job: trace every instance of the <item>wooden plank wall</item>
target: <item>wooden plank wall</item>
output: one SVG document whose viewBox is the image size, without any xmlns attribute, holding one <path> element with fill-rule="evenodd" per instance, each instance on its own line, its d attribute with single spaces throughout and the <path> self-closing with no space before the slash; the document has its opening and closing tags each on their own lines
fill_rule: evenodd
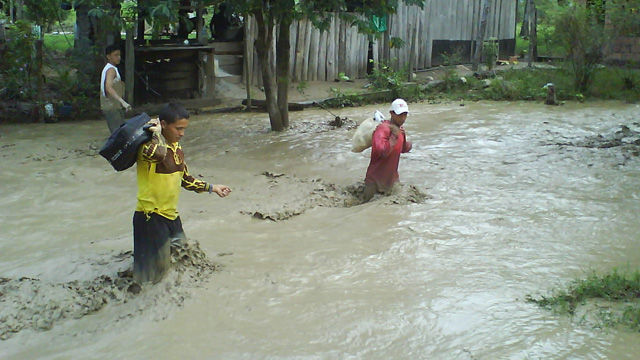
<svg viewBox="0 0 640 360">
<path fill-rule="evenodd" d="M 412 50 L 416 69 L 422 69 L 431 67 L 433 40 L 460 40 L 469 41 L 475 39 L 481 12 L 481 0 L 425 0 L 423 8 L 415 6 L 407 6 L 401 1 L 396 13 L 388 18 L 389 38 L 401 38 L 405 43 L 404 47 L 394 48 L 385 43 L 383 33 L 378 39 L 374 39 L 374 59 L 385 61 L 398 68 L 408 65 Z M 340 71 L 353 78 L 362 78 L 366 76 L 368 49 L 368 38 L 358 33 L 357 28 L 351 26 L 337 16 L 333 16 L 329 30 L 322 33 L 307 20 L 294 21 L 291 27 L 290 75 L 293 82 L 304 81 L 333 81 Z M 488 20 L 486 38 L 509 39 L 515 38 L 516 0 L 490 0 L 490 10 Z M 262 84 L 257 55 L 255 51 L 247 60 L 252 67 L 251 84 Z M 244 37 L 251 45 L 255 40 L 258 31 L 253 19 L 249 18 L 249 35 Z M 412 38 L 417 42 L 411 45 Z"/>
<path fill-rule="evenodd" d="M 481 12 L 481 0 L 425 0 L 423 8 L 416 6 L 410 6 L 400 3 L 396 14 L 390 16 L 389 22 L 390 26 L 389 36 L 403 39 L 407 43 L 401 48 L 387 48 L 381 38 L 377 40 L 378 58 L 385 59 L 384 53 L 389 52 L 388 60 L 394 67 L 402 67 L 409 63 L 409 56 L 412 49 L 410 42 L 412 38 L 412 30 L 419 29 L 416 38 L 417 43 L 413 50 L 416 57 L 416 69 L 431 68 L 432 46 L 434 40 L 457 40 L 470 41 L 475 39 Z M 517 0 L 490 0 L 490 9 L 489 13 L 486 38 L 509 39 L 515 38 L 516 6 Z"/>
<path fill-rule="evenodd" d="M 295 82 L 302 81 L 331 81 L 335 79 L 339 72 L 343 72 L 348 76 L 354 78 L 361 78 L 366 77 L 368 43 L 367 36 L 358 33 L 357 27 L 351 26 L 337 16 L 334 16 L 328 31 L 321 32 L 312 25 L 310 21 L 305 19 L 294 21 L 290 28 L 291 34 L 290 71 L 291 81 Z M 260 85 L 262 82 L 257 54 L 253 53 L 247 60 L 252 68 L 251 83 Z M 249 18 L 249 35 L 245 38 L 251 45 L 257 37 L 257 30 L 254 19 Z"/>
</svg>

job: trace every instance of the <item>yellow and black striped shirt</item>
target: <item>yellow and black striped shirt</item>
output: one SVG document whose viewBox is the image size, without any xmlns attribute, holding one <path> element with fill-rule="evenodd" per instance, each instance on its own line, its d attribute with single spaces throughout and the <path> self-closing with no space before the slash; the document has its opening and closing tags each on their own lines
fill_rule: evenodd
<svg viewBox="0 0 640 360">
<path fill-rule="evenodd" d="M 168 144 L 155 132 L 152 139 L 139 148 L 137 158 L 137 176 L 138 190 L 136 211 L 141 211 L 146 214 L 155 213 L 174 221 L 178 216 L 177 205 L 180 191 L 180 187 L 199 193 L 208 190 L 209 184 L 201 180 L 196 179 L 189 174 L 184 159 L 184 154 L 179 143 Z"/>
</svg>

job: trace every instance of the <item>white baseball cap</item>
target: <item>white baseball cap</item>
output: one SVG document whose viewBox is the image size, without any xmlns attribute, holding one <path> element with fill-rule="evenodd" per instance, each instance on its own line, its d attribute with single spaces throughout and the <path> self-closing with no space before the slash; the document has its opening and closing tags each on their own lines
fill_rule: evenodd
<svg viewBox="0 0 640 360">
<path fill-rule="evenodd" d="M 399 115 L 406 112 L 407 113 L 409 112 L 408 107 L 408 106 L 405 100 L 398 98 L 392 102 L 390 109 L 391 112 L 392 110 L 395 114 Z"/>
</svg>

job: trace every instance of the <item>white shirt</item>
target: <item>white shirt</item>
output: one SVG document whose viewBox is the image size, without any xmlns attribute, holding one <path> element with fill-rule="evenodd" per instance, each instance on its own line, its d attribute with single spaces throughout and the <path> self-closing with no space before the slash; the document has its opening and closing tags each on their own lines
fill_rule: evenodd
<svg viewBox="0 0 640 360">
<path fill-rule="evenodd" d="M 121 81 L 121 78 L 118 70 L 116 66 L 112 65 L 111 63 L 107 63 L 103 69 L 102 71 L 101 78 L 101 85 L 100 87 L 101 91 L 101 95 L 105 97 L 108 97 L 105 91 L 105 87 L 106 77 L 107 71 L 112 68 L 115 69 L 116 75 L 114 82 Z"/>
</svg>

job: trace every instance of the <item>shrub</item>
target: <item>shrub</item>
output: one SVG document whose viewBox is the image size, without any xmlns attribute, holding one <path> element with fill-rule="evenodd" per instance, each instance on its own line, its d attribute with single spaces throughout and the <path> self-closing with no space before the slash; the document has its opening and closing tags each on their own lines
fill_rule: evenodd
<svg viewBox="0 0 640 360">
<path fill-rule="evenodd" d="M 24 21 L 18 21 L 10 26 L 7 32 L 7 48 L 4 53 L 2 62 L 0 62 L 0 72 L 4 81 L 3 87 L 7 90 L 4 91 L 5 97 L 10 99 L 27 100 L 32 98 L 35 91 L 33 87 L 34 80 L 33 69 L 35 62 L 32 60 L 34 45 L 36 38 L 33 32 L 31 23 Z"/>
<path fill-rule="evenodd" d="M 599 63 L 603 57 L 603 52 L 602 50 L 606 40 L 605 32 L 602 25 L 598 23 L 597 18 L 590 13 L 584 5 L 574 4 L 561 9 L 554 17 L 553 21 L 554 28 L 564 30 L 554 32 L 553 37 L 555 43 L 564 51 L 569 67 L 570 73 L 573 74 L 575 90 L 582 93 L 586 93 L 592 84 L 594 76 L 598 69 Z"/>
<path fill-rule="evenodd" d="M 407 78 L 407 71 L 403 69 L 397 71 L 387 64 L 381 63 L 376 67 L 374 66 L 372 73 L 368 77 L 373 87 L 378 90 L 390 90 L 396 97 L 399 91 L 402 87 Z"/>
<path fill-rule="evenodd" d="M 484 58 L 484 62 L 487 67 L 487 71 L 492 71 L 498 59 L 498 43 L 497 39 L 493 38 L 483 42 L 483 51 L 482 53 Z"/>
</svg>

